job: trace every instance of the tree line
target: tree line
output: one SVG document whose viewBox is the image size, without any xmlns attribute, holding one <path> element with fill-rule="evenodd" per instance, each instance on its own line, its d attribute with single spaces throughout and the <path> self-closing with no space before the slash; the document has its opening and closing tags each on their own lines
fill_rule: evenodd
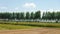
<svg viewBox="0 0 60 34">
<path fill-rule="evenodd" d="M 42 19 L 51 20 L 59 20 L 60 18 L 60 12 L 43 12 L 43 14 Z"/>
<path fill-rule="evenodd" d="M 60 17 L 60 12 L 43 12 L 42 17 L 41 16 L 41 11 L 37 11 L 34 13 L 35 12 L 28 13 L 30 12 L 23 13 L 25 12 L 16 13 L 12 12 L 14 13 L 7 13 L 9 12 L 4 13 L 0 13 L 0 19 L 41 19 L 50 20 L 54 20 L 58 19 L 59 21 Z"/>
<path fill-rule="evenodd" d="M 30 12 L 23 13 L 25 12 L 16 13 L 12 12 L 14 13 L 7 13 L 9 12 L 1 13 L 0 14 L 0 19 L 40 19 L 41 18 L 40 15 L 41 17 L 40 11 L 36 11 L 38 12 L 33 13 L 35 12 L 28 13 Z"/>
</svg>

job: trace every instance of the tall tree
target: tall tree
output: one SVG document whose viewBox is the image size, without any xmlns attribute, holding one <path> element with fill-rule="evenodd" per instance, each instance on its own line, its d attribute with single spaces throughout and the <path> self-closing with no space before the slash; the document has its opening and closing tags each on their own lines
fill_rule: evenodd
<svg viewBox="0 0 60 34">
<path fill-rule="evenodd" d="M 36 11 L 38 12 L 35 12 L 34 19 L 40 19 L 41 17 L 40 11 Z"/>
<path fill-rule="evenodd" d="M 20 13 L 20 19 L 24 19 L 24 13 Z"/>
<path fill-rule="evenodd" d="M 12 15 L 12 19 L 16 19 L 16 13 L 13 12 Z"/>
<path fill-rule="evenodd" d="M 46 19 L 45 12 L 43 12 L 42 17 L 42 19 Z"/>
<path fill-rule="evenodd" d="M 55 12 L 52 12 L 51 17 L 52 20 L 56 19 L 55 18 Z"/>
<path fill-rule="evenodd" d="M 30 17 L 30 15 L 28 11 L 26 14 L 26 19 L 29 19 Z"/>
<path fill-rule="evenodd" d="M 34 19 L 34 13 L 32 11 L 31 14 L 30 19 Z"/>
<path fill-rule="evenodd" d="M 19 13 L 16 13 L 16 19 L 19 19 Z"/>
<path fill-rule="evenodd" d="M 56 19 L 58 19 L 59 21 L 60 17 L 60 12 L 58 12 L 54 15 L 56 15 Z"/>
</svg>

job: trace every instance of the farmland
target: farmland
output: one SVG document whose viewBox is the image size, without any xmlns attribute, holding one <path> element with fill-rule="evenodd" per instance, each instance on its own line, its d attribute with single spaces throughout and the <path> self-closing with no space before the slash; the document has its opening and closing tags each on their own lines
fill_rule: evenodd
<svg viewBox="0 0 60 34">
<path fill-rule="evenodd" d="M 0 21 L 0 34 L 60 34 L 60 23 L 47 23 L 35 22 L 14 22 L 4 21 Z"/>
<path fill-rule="evenodd" d="M 55 28 L 60 28 L 60 23 L 47 23 L 35 22 L 14 22 L 4 21 L 0 21 L 0 29 L 9 29 L 7 30 L 11 29 L 9 30 L 14 29 L 23 29 L 36 28 L 44 27 Z"/>
</svg>

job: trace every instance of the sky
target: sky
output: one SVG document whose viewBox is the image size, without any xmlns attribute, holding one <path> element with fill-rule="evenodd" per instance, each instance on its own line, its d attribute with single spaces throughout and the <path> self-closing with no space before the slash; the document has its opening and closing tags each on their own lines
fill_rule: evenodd
<svg viewBox="0 0 60 34">
<path fill-rule="evenodd" d="M 0 12 L 25 12 L 29 11 L 30 12 L 34 12 L 40 10 L 42 11 L 40 12 L 48 10 L 51 11 L 56 10 L 60 10 L 60 0 L 0 0 Z"/>
</svg>

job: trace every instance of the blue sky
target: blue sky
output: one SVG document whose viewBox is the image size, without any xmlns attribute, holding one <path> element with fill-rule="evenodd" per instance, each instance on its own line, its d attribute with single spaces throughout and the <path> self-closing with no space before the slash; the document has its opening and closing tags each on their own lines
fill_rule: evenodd
<svg viewBox="0 0 60 34">
<path fill-rule="evenodd" d="M 60 0 L 0 0 L 0 12 L 24 12 L 29 11 L 30 13 L 30 11 L 43 10 L 60 10 Z"/>
</svg>

